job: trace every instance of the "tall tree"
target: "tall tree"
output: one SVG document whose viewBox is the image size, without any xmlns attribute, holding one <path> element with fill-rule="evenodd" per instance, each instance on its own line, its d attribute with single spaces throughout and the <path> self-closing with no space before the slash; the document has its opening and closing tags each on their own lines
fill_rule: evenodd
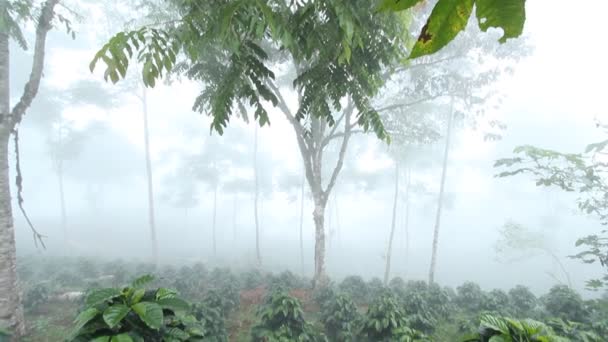
<svg viewBox="0 0 608 342">
<path fill-rule="evenodd" d="M 235 109 L 247 105 L 254 107 L 256 120 L 262 125 L 268 124 L 269 118 L 265 104 L 270 103 L 279 107 L 294 129 L 300 152 L 305 164 L 307 181 L 311 190 L 315 207 L 313 214 L 315 225 L 315 285 L 325 278 L 325 241 L 324 218 L 327 199 L 338 177 L 350 138 L 357 124 L 368 130 L 373 130 L 380 139 L 388 139 L 378 113 L 371 105 L 371 99 L 381 86 L 383 73 L 404 55 L 404 45 L 399 41 L 406 29 L 401 15 L 377 12 L 375 6 L 368 1 L 359 0 L 345 3 L 341 1 L 298 2 L 289 4 L 283 1 L 262 1 L 212 2 L 201 4 L 182 3 L 179 19 L 171 22 L 162 30 L 149 27 L 116 35 L 98 53 L 92 63 L 92 69 L 101 58 L 106 64 L 106 78 L 115 82 L 124 76 L 128 67 L 129 51 L 139 51 L 143 67 L 144 82 L 149 86 L 154 86 L 158 78 L 170 71 L 184 72 L 190 78 L 204 82 L 206 87 L 193 105 L 196 110 L 208 112 L 213 118 L 212 128 L 222 133 Z M 297 73 L 290 80 L 296 86 L 299 100 L 295 109 L 290 108 L 272 70 L 273 66 L 278 68 L 288 66 Z M 325 185 L 323 177 L 323 150 L 333 140 L 341 141 L 340 156 Z M 174 70 L 177 54 L 181 50 L 187 58 Z M 269 61 L 269 54 L 278 56 Z M 338 49 L 326 49 L 334 45 Z M 336 131 L 342 125 L 343 132 Z"/>
<path fill-rule="evenodd" d="M 19 286 L 16 270 L 16 252 L 10 188 L 8 152 L 10 135 L 14 134 L 16 143 L 18 138 L 17 128 L 28 108 L 36 96 L 40 83 L 44 66 L 47 34 L 51 30 L 55 13 L 55 8 L 60 0 L 48 0 L 42 3 L 39 8 L 34 8 L 32 2 L 20 0 L 14 1 L 1 1 L 0 6 L 0 183 L 0 328 L 7 329 L 12 332 L 14 340 L 18 340 L 25 332 L 25 326 Z M 23 48 L 28 47 L 20 26 L 28 22 L 35 22 L 36 30 L 33 61 L 29 79 L 19 100 L 15 106 L 11 108 L 10 99 L 10 55 L 9 44 L 10 40 L 14 40 Z M 18 204 L 22 209 L 21 185 L 20 170 L 17 168 Z M 42 237 L 34 231 L 35 240 Z"/>
</svg>

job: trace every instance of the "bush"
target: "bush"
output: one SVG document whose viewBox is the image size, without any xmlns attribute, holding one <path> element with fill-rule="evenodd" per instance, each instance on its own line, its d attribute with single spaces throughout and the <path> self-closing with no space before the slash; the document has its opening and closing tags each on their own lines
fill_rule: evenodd
<svg viewBox="0 0 608 342">
<path fill-rule="evenodd" d="M 368 299 L 369 291 L 367 285 L 361 276 L 348 276 L 340 283 L 339 288 L 340 291 L 351 296 L 357 304 L 365 304 L 369 302 Z"/>
<path fill-rule="evenodd" d="M 73 331 L 67 341 L 88 341 L 97 339 L 101 341 L 149 341 L 153 342 L 170 340 L 175 341 L 184 341 L 194 338 L 205 338 L 205 331 L 200 323 L 190 312 L 190 305 L 177 297 L 175 291 L 164 288 L 153 290 L 146 290 L 145 285 L 153 280 L 153 276 L 147 275 L 137 279 L 129 286 L 122 289 L 114 288 L 97 289 L 88 293 L 85 302 L 85 309 L 75 318 Z"/>
<path fill-rule="evenodd" d="M 359 338 L 364 341 L 384 342 L 401 341 L 422 341 L 426 338 L 422 333 L 409 327 L 405 312 L 399 306 L 393 295 L 389 293 L 385 293 L 371 304 L 363 320 L 362 328 L 359 333 Z"/>
<path fill-rule="evenodd" d="M 323 334 L 316 331 L 313 326 L 304 319 L 304 314 L 300 302 L 283 291 L 274 291 L 267 299 L 266 303 L 260 309 L 258 313 L 259 321 L 252 329 L 252 342 L 282 341 L 298 341 L 305 342 L 328 341 Z"/>
<path fill-rule="evenodd" d="M 41 305 L 47 303 L 49 299 L 49 290 L 47 286 L 43 284 L 37 284 L 25 291 L 23 301 L 24 308 L 27 310 L 33 310 L 37 309 Z"/>
<path fill-rule="evenodd" d="M 228 334 L 225 327 L 225 316 L 223 315 L 220 307 L 216 307 L 209 305 L 209 301 L 201 304 L 195 305 L 193 310 L 194 316 L 200 323 L 205 334 L 204 340 L 210 342 L 228 342 Z"/>
<path fill-rule="evenodd" d="M 476 313 L 484 309 L 485 295 L 481 289 L 478 284 L 471 282 L 464 282 L 461 286 L 457 287 L 457 295 L 455 299 L 457 305 L 462 309 L 470 313 Z"/>
<path fill-rule="evenodd" d="M 352 341 L 356 335 L 356 325 L 360 319 L 360 317 L 355 304 L 349 296 L 344 294 L 339 294 L 330 300 L 323 306 L 321 314 L 321 319 L 325 326 L 325 333 L 334 341 Z"/>
<path fill-rule="evenodd" d="M 486 299 L 484 305 L 484 310 L 492 312 L 497 314 L 504 315 L 508 315 L 512 314 L 512 310 L 510 306 L 510 302 L 509 297 L 505 291 L 498 289 L 496 289 L 491 291 L 486 295 Z"/>
<path fill-rule="evenodd" d="M 514 341 L 545 342 L 562 340 L 554 333 L 552 329 L 543 323 L 529 319 L 523 320 L 517 320 L 509 318 L 489 315 L 483 315 L 481 318 L 481 324 L 478 332 L 464 339 L 463 342 L 477 342 L 500 341 Z"/>
<path fill-rule="evenodd" d="M 550 289 L 549 293 L 542 297 L 541 299 L 547 312 L 553 316 L 566 320 L 578 322 L 587 322 L 588 314 L 585 309 L 583 301 L 580 295 L 570 288 L 564 285 L 556 285 Z"/>
<path fill-rule="evenodd" d="M 321 286 L 313 289 L 312 298 L 319 306 L 323 307 L 328 304 L 332 302 L 337 294 L 337 290 L 332 282 L 328 282 L 328 283 Z"/>
<path fill-rule="evenodd" d="M 513 309 L 515 314 L 518 317 L 529 317 L 532 311 L 536 308 L 538 301 L 536 297 L 529 289 L 530 288 L 520 285 L 518 285 L 512 289 L 508 293 L 509 297 L 510 305 Z"/>
</svg>

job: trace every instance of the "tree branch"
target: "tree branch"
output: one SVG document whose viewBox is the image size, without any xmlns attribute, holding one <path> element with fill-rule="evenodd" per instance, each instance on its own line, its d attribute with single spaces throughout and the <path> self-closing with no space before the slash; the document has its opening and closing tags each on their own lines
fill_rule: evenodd
<svg viewBox="0 0 608 342">
<path fill-rule="evenodd" d="M 23 116 L 38 92 L 44 66 L 46 38 L 49 31 L 52 27 L 52 22 L 54 15 L 54 7 L 58 4 L 59 0 L 47 0 L 43 5 L 36 29 L 36 36 L 33 61 L 31 72 L 28 81 L 25 86 L 24 91 L 19 101 L 12 110 L 9 119 L 9 126 L 11 130 L 15 128 L 17 124 L 21 121 Z"/>
<path fill-rule="evenodd" d="M 387 111 L 390 110 L 404 108 L 410 107 L 421 103 L 431 101 L 438 98 L 445 96 L 447 96 L 447 94 L 442 93 L 431 96 L 408 103 L 400 103 L 391 105 L 377 109 L 377 112 Z"/>
<path fill-rule="evenodd" d="M 333 171 L 329 182 L 324 192 L 325 197 L 329 194 L 335 185 L 338 175 L 343 165 L 344 160 L 347 147 L 350 137 L 352 133 L 351 128 L 351 122 L 352 109 L 346 111 L 345 124 L 345 130 L 343 133 L 343 138 L 342 143 L 339 154 L 338 160 L 336 166 Z"/>
</svg>

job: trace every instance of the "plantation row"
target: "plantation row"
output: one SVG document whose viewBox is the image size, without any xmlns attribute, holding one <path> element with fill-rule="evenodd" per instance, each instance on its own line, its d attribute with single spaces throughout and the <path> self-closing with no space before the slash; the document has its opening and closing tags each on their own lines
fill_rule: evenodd
<svg viewBox="0 0 608 342">
<path fill-rule="evenodd" d="M 118 262 L 97 264 L 89 260 L 51 259 L 36 267 L 28 267 L 29 263 L 21 263 L 20 273 L 25 284 L 24 302 L 31 323 L 55 307 L 72 306 L 71 317 L 66 321 L 62 335 L 72 341 L 361 341 L 487 341 L 492 336 L 502 336 L 508 341 L 605 341 L 608 334 L 608 299 L 583 300 L 579 294 L 564 285 L 553 286 L 548 293 L 538 298 L 526 286 L 518 286 L 506 292 L 501 290 L 483 291 L 477 284 L 469 282 L 453 289 L 419 281 L 406 281 L 396 277 L 385 287 L 378 278 L 367 282 L 357 275 L 312 291 L 309 281 L 288 271 L 275 275 L 252 270 L 236 273 L 226 269 L 217 268 L 210 271 L 202 264 L 177 268 L 164 266 L 152 275 L 139 277 L 128 286 L 121 285 L 143 272 L 153 273 L 150 265 L 135 265 Z M 32 341 L 44 340 L 31 336 Z"/>
</svg>

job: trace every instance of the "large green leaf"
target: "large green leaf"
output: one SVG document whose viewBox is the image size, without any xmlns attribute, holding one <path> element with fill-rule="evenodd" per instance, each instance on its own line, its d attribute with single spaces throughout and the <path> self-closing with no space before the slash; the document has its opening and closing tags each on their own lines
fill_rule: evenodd
<svg viewBox="0 0 608 342">
<path fill-rule="evenodd" d="M 119 289 L 111 288 L 107 288 L 101 289 L 94 290 L 87 296 L 86 301 L 86 306 L 95 306 L 104 302 L 120 296 L 122 294 Z"/>
<path fill-rule="evenodd" d="M 408 9 L 414 6 L 423 0 L 384 0 L 380 3 L 379 8 L 379 10 L 384 10 L 399 11 Z"/>
<path fill-rule="evenodd" d="M 110 342 L 110 336 L 99 336 L 95 338 L 90 340 L 90 342 Z"/>
<path fill-rule="evenodd" d="M 103 314 L 103 318 L 106 323 L 110 328 L 114 328 L 118 324 L 119 324 L 124 317 L 130 312 L 130 308 L 122 304 L 117 305 L 113 305 L 109 307 L 105 310 Z"/>
<path fill-rule="evenodd" d="M 473 9 L 474 0 L 440 0 L 433 9 L 431 14 L 411 52 L 410 58 L 415 58 L 437 52 L 455 38 L 466 26 Z"/>
<path fill-rule="evenodd" d="M 136 304 L 131 307 L 133 311 L 137 313 L 144 323 L 150 327 L 150 328 L 158 330 L 161 326 L 163 321 L 163 316 L 162 307 L 156 303 L 150 302 L 141 302 Z"/>
<path fill-rule="evenodd" d="M 522 34 L 525 20 L 525 0 L 476 0 L 476 15 L 480 28 L 485 32 L 489 27 L 503 28 L 503 35 L 499 40 L 502 44 L 509 38 L 513 38 L 518 37 Z"/>
<path fill-rule="evenodd" d="M 154 280 L 154 276 L 149 274 L 147 274 L 138 278 L 132 282 L 131 287 L 136 288 L 141 288 L 143 287 Z"/>
<path fill-rule="evenodd" d="M 127 334 L 121 334 L 119 335 L 113 336 L 110 341 L 111 342 L 133 342 L 133 339 Z"/>
<path fill-rule="evenodd" d="M 77 336 L 80 330 L 89 322 L 94 319 L 97 315 L 101 313 L 98 309 L 94 308 L 89 308 L 81 312 L 76 318 L 74 322 L 74 326 L 72 331 L 69 335 L 73 337 Z"/>
<path fill-rule="evenodd" d="M 157 301 L 158 306 L 159 305 L 164 309 L 168 309 L 174 312 L 175 313 L 183 313 L 189 310 L 190 307 L 188 303 L 181 299 L 177 298 L 164 298 Z"/>
</svg>

